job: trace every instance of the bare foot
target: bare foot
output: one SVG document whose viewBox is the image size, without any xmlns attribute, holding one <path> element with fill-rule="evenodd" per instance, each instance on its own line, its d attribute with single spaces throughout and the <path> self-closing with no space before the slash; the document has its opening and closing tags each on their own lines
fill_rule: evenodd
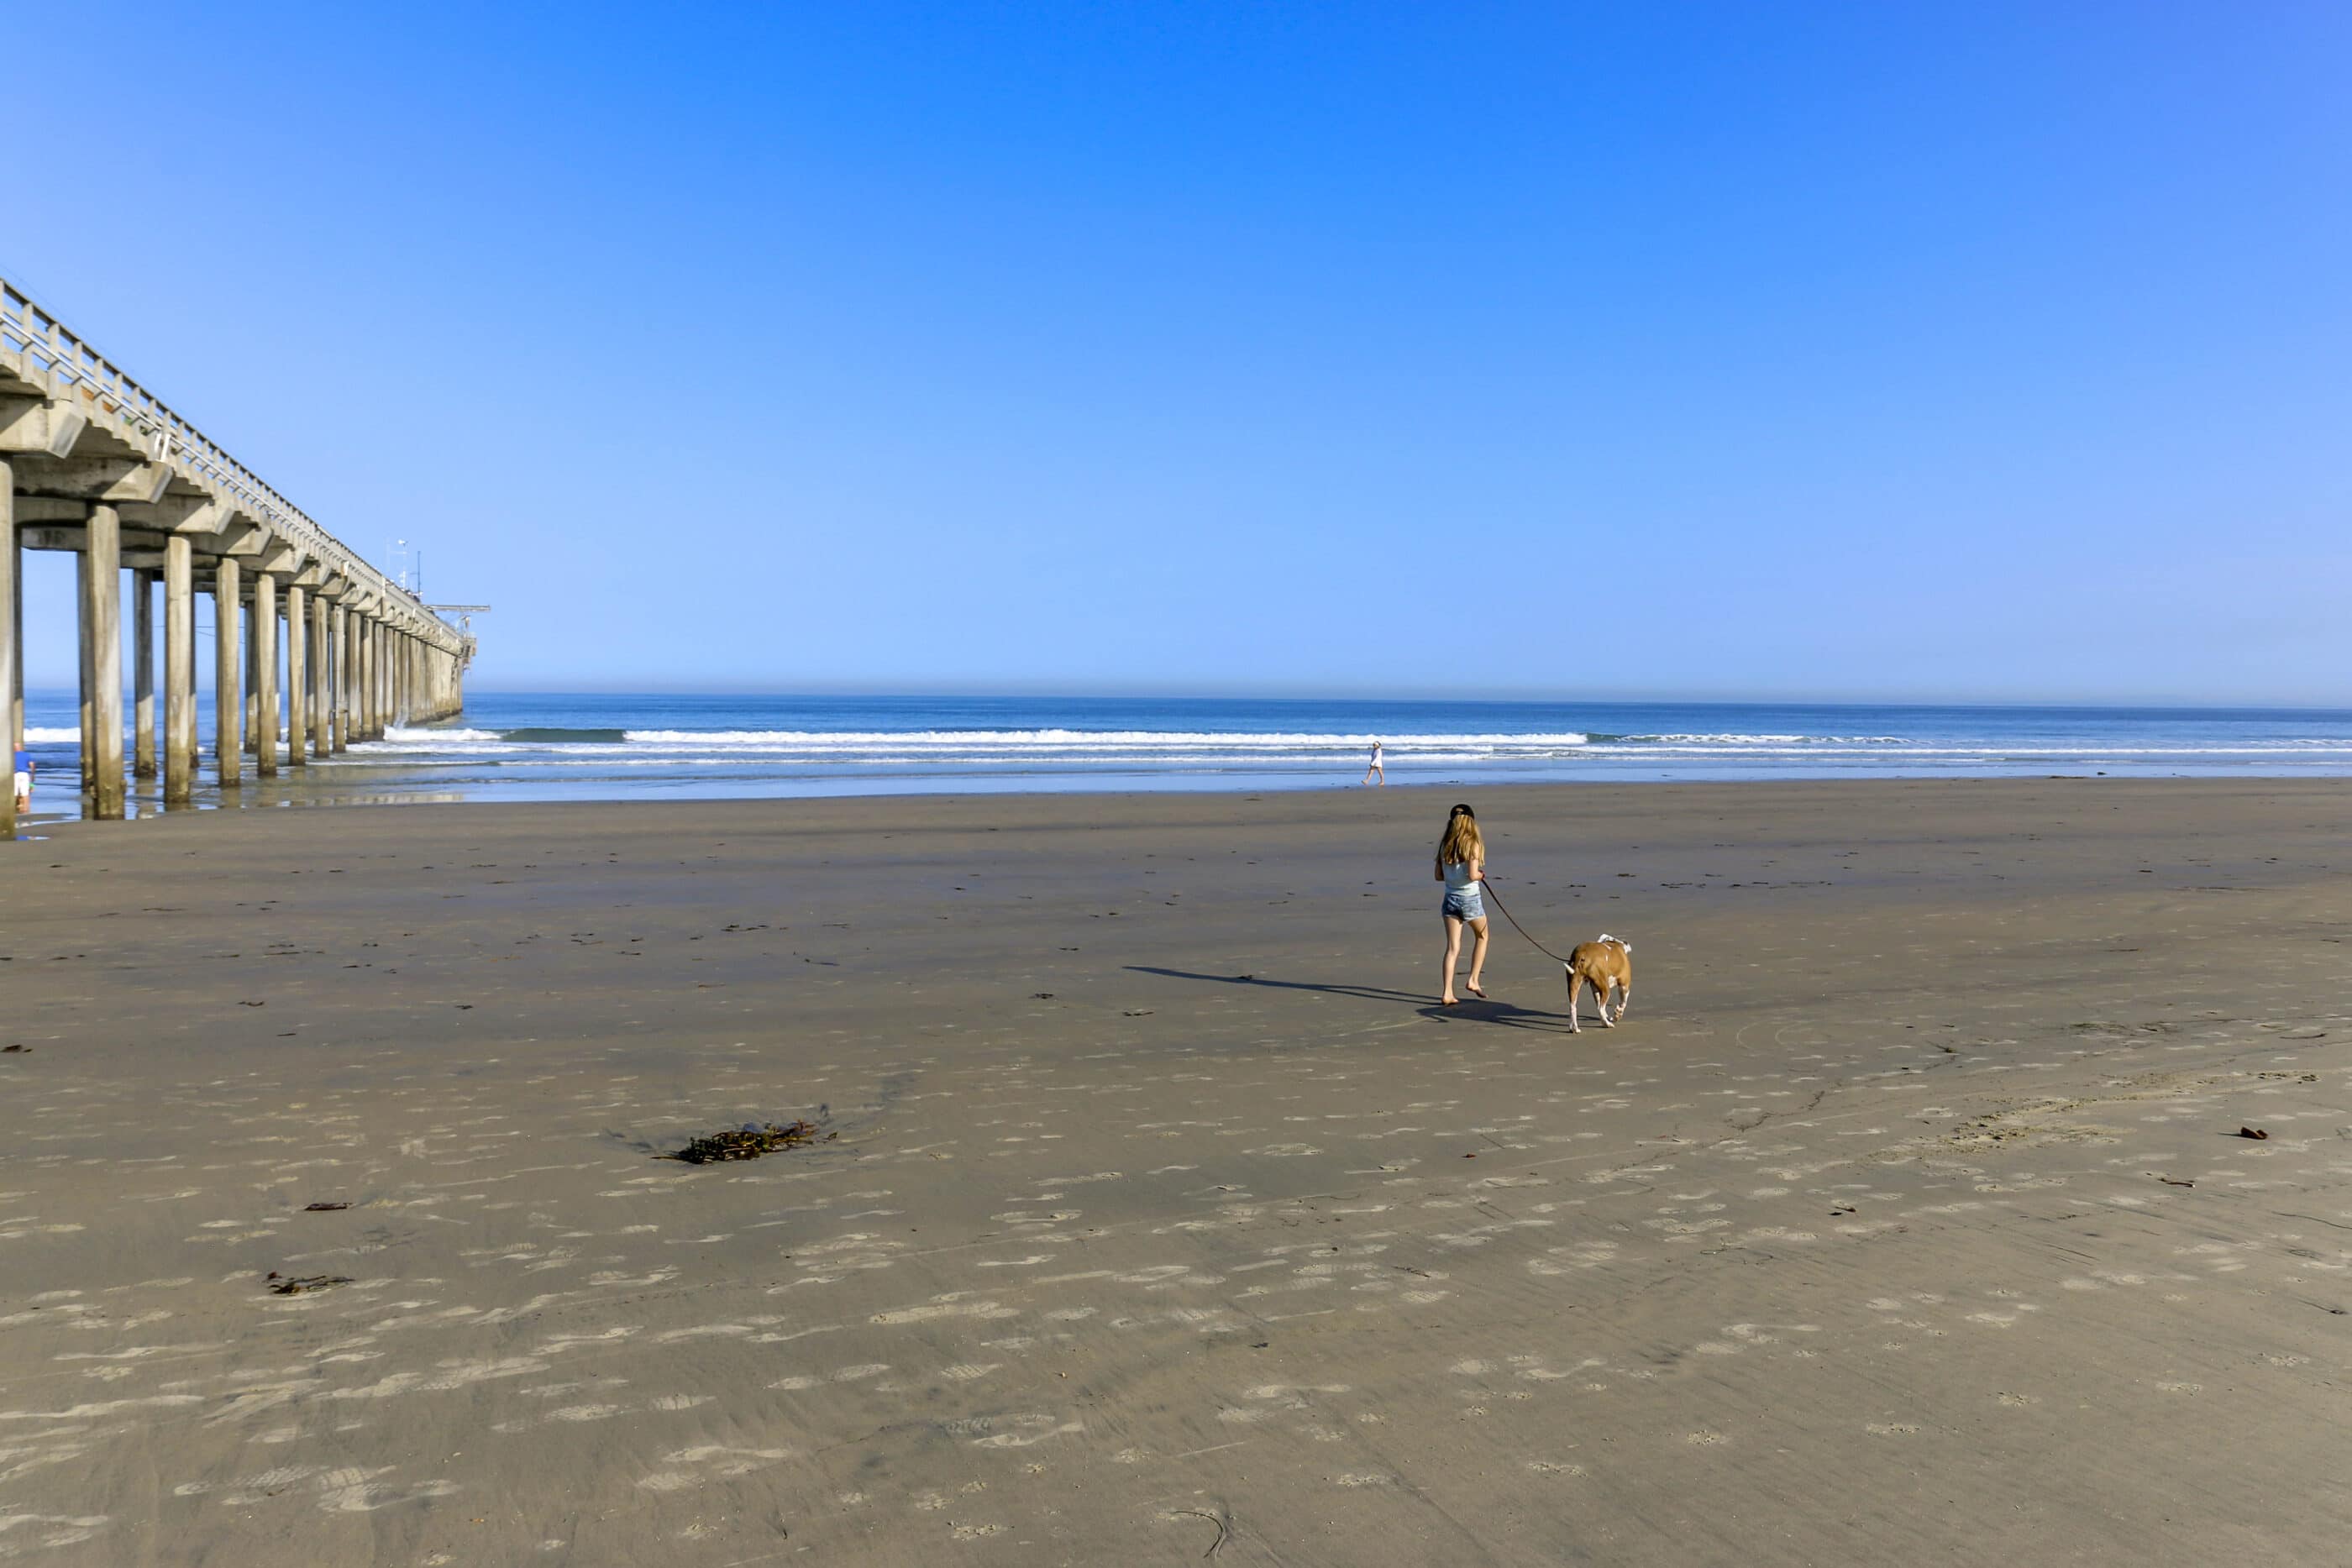
<svg viewBox="0 0 2352 1568">
<path fill-rule="evenodd" d="M 1482 1000 L 1486 999 L 1486 994 L 1481 987 L 1475 982 L 1465 983 L 1465 988 L 1473 996 Z"/>
</svg>

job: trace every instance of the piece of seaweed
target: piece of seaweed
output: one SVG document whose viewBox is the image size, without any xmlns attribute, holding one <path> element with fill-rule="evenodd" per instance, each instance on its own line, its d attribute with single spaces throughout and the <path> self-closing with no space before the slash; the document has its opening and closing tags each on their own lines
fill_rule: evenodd
<svg viewBox="0 0 2352 1568">
<path fill-rule="evenodd" d="M 803 1119 L 786 1124 L 747 1124 L 742 1127 L 695 1137 L 678 1151 L 660 1156 L 695 1165 L 756 1158 L 771 1152 L 815 1142 L 831 1141 L 838 1134 L 821 1131 L 815 1124 Z"/>
</svg>

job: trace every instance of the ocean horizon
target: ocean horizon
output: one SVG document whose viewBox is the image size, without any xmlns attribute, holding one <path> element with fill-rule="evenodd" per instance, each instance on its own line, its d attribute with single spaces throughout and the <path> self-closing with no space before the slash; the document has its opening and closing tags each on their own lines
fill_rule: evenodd
<svg viewBox="0 0 2352 1568">
<path fill-rule="evenodd" d="M 1235 697 L 810 695 L 478 692 L 454 721 L 401 729 L 278 779 L 250 800 L 322 803 L 470 800 L 585 800 L 871 794 L 1331 788 L 1360 781 L 1374 739 L 1382 743 L 1391 784 L 1872 778 L 2352 776 L 2352 709 L 1664 702 L 1461 701 Z M 27 744 L 44 778 L 36 810 L 70 810 L 53 781 L 76 769 L 75 695 L 56 690 L 26 693 Z M 209 703 L 200 702 L 200 745 L 210 749 Z"/>
</svg>

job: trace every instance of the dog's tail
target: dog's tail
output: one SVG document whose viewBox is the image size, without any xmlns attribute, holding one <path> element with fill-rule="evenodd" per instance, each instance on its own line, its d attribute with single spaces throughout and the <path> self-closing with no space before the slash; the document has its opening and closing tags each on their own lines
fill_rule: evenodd
<svg viewBox="0 0 2352 1568">
<path fill-rule="evenodd" d="M 1604 932 L 1597 939 L 1602 943 L 1614 943 L 1625 953 L 1630 954 L 1632 947 L 1631 943 Z"/>
</svg>

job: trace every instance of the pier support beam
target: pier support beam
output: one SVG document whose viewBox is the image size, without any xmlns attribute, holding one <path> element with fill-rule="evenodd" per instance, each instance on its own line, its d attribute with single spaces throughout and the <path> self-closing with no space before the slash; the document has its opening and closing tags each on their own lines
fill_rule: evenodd
<svg viewBox="0 0 2352 1568">
<path fill-rule="evenodd" d="M 372 741 L 382 739 L 382 706 L 380 693 L 380 622 L 369 617 L 365 622 L 361 647 L 363 664 L 362 698 L 364 707 L 363 728 L 365 738 Z"/>
<path fill-rule="evenodd" d="M 131 572 L 131 605 L 133 617 L 134 701 L 132 775 L 137 779 L 152 779 L 157 773 L 157 724 L 153 631 L 153 571 L 137 569 Z"/>
<path fill-rule="evenodd" d="M 290 584 L 285 590 L 286 692 L 288 763 L 297 768 L 308 765 L 308 661 L 305 591 L 299 585 Z"/>
<path fill-rule="evenodd" d="M 254 743 L 258 778 L 275 778 L 278 772 L 277 749 L 278 712 L 277 638 L 278 623 L 275 576 L 269 571 L 256 573 L 251 614 L 251 666 L 254 675 Z"/>
<path fill-rule="evenodd" d="M 312 736 L 314 758 L 325 758 L 331 753 L 331 716 L 334 695 L 334 660 L 331 643 L 331 608 L 329 601 L 314 597 L 312 603 L 313 640 L 313 682 Z"/>
<path fill-rule="evenodd" d="M 333 651 L 333 666 L 331 725 L 331 749 L 338 754 L 347 750 L 349 742 L 352 658 L 350 644 L 350 616 L 346 605 L 340 600 L 333 604 L 331 622 Z"/>
<path fill-rule="evenodd" d="M 167 807 L 187 805 L 192 800 L 196 748 L 193 542 L 184 535 L 173 534 L 165 538 L 163 578 L 164 616 L 164 734 L 163 755 L 164 800 Z"/>
<path fill-rule="evenodd" d="M 13 766 L 15 749 L 23 744 L 14 705 L 19 676 L 21 613 L 20 558 L 14 519 L 14 472 L 8 457 L 0 455 L 0 705 L 9 705 L 0 715 L 0 738 L 7 742 Z M 0 789 L 0 842 L 13 841 L 16 829 L 16 799 L 13 788 Z"/>
<path fill-rule="evenodd" d="M 235 557 L 222 557 L 217 564 L 214 598 L 215 627 L 215 718 L 218 785 L 224 792 L 240 789 L 244 741 L 243 640 L 241 635 L 240 567 Z"/>
<path fill-rule="evenodd" d="M 247 754 L 257 754 L 260 729 L 258 712 L 259 679 L 257 663 L 259 638 L 257 621 L 253 611 L 246 608 L 244 634 L 241 640 L 243 651 L 243 670 L 244 721 L 242 730 L 242 747 Z M 253 601 L 248 592 L 247 606 Z"/>
<path fill-rule="evenodd" d="M 118 508 L 107 502 L 91 506 L 87 525 L 84 557 L 88 565 L 88 597 L 83 612 L 91 650 L 89 705 L 91 727 L 83 739 L 93 772 L 89 815 L 98 820 L 121 820 L 125 807 L 121 660 L 120 524 Z"/>
<path fill-rule="evenodd" d="M 12 584 L 10 612 L 14 630 L 11 647 L 12 676 L 5 691 L 10 708 L 7 724 L 12 747 L 22 748 L 25 743 L 24 695 L 24 584 L 22 549 L 12 521 L 8 521 L 0 543 L 9 555 L 9 573 Z M 13 514 L 13 490 L 8 509 Z M 13 477 L 4 482 L 13 486 Z M 0 467 L 0 474 L 6 474 L 5 467 Z"/>
<path fill-rule="evenodd" d="M 93 702 L 95 637 L 91 623 L 90 557 L 86 549 L 75 552 L 76 586 L 75 594 L 78 653 L 78 758 L 79 771 L 79 789 L 85 808 L 95 780 Z"/>
</svg>

